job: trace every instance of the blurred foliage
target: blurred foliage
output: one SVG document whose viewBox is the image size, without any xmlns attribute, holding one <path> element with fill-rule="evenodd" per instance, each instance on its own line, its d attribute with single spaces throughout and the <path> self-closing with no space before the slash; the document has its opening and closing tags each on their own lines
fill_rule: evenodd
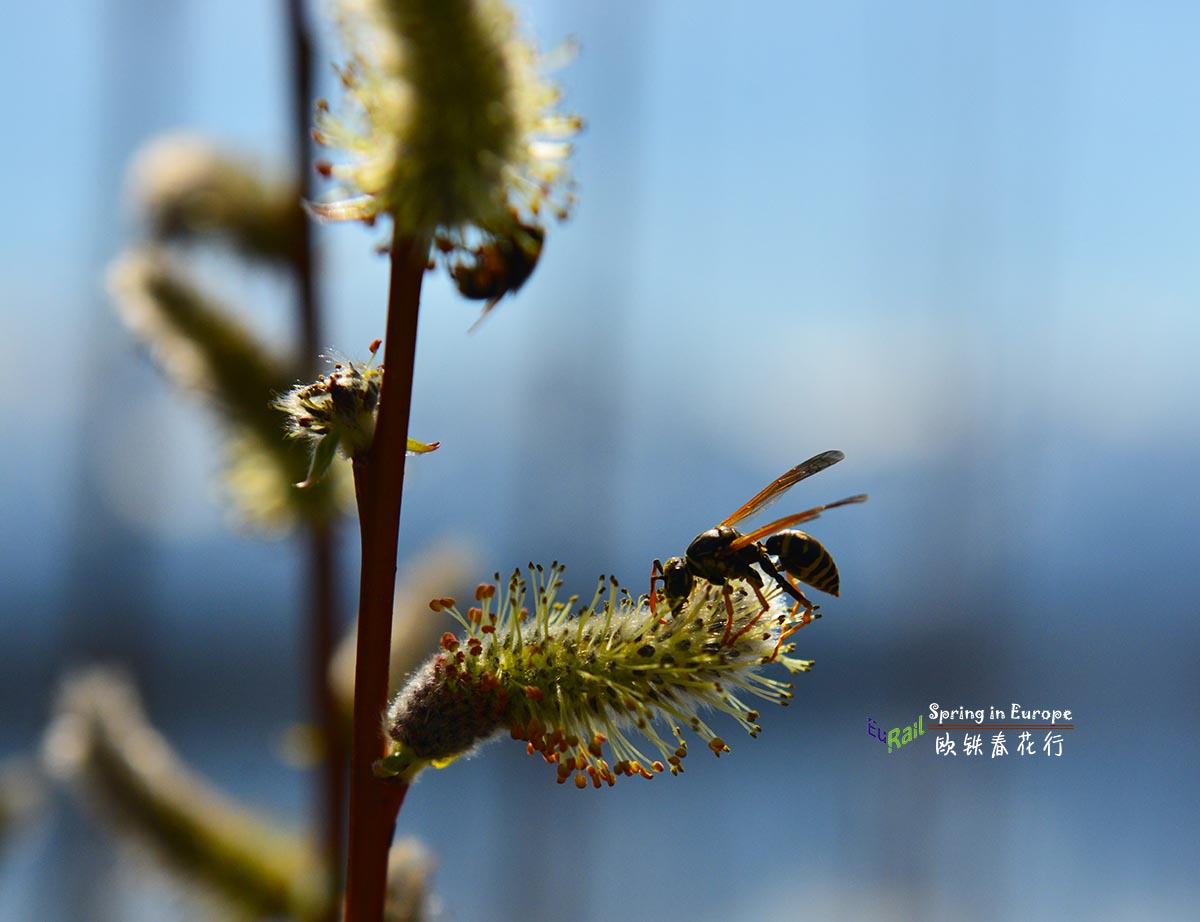
<svg viewBox="0 0 1200 922">
<path fill-rule="evenodd" d="M 95 669 L 64 681 L 44 749 L 47 766 L 53 775 L 69 783 L 118 825 L 149 847 L 147 851 L 210 895 L 219 895 L 233 911 L 250 918 L 287 918 L 305 921 L 325 918 L 326 871 L 316 849 L 297 833 L 282 828 L 218 792 L 184 764 L 161 735 L 148 722 L 136 692 L 128 681 L 109 671 Z M 417 922 L 425 917 L 426 889 L 433 861 L 420 844 L 404 840 L 394 846 L 390 864 L 389 917 L 397 922 Z"/>
</svg>

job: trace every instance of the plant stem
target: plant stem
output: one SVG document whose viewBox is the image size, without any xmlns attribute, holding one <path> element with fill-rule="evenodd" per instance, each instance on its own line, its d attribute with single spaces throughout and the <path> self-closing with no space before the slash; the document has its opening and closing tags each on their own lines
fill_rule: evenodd
<svg viewBox="0 0 1200 922">
<path fill-rule="evenodd" d="M 420 291 L 427 258 L 427 244 L 397 234 L 392 243 L 384 375 L 374 441 L 369 452 L 353 461 L 361 536 L 361 571 L 351 761 L 349 846 L 346 885 L 345 922 L 379 922 L 383 911 L 388 852 L 397 814 L 407 789 L 406 784 L 382 780 L 374 776 L 373 765 L 385 753 L 380 719 L 386 707 L 399 524 L 411 403 Z"/>
<path fill-rule="evenodd" d="M 336 909 L 341 889 L 345 812 L 347 756 L 342 718 L 328 682 L 328 669 L 335 644 L 336 544 L 331 527 L 327 524 L 312 524 L 304 537 L 310 578 L 308 612 L 308 692 L 315 723 L 320 729 L 322 759 L 319 778 L 314 786 L 319 841 L 325 857 L 329 876 L 329 920 L 337 919 Z"/>
<path fill-rule="evenodd" d="M 303 540 L 310 583 L 307 593 L 307 694 L 314 724 L 319 728 L 323 755 L 314 793 L 317 834 L 329 873 L 328 922 L 336 918 L 336 907 L 340 891 L 345 815 L 346 754 L 338 710 L 328 680 L 328 668 L 336 639 L 336 539 L 330 524 L 315 524 L 307 528 Z M 313 56 L 302 0 L 287 0 L 287 24 L 291 47 L 293 169 L 300 179 L 302 195 L 310 198 L 314 192 L 310 132 Z M 300 351 L 310 371 L 314 369 L 321 342 L 320 312 L 309 222 L 297 206 L 295 246 L 291 268 L 297 288 L 297 319 L 300 332 Z"/>
<path fill-rule="evenodd" d="M 292 165 L 301 183 L 301 194 L 306 198 L 312 198 L 314 170 L 312 166 L 311 125 L 313 100 L 312 83 L 312 48 L 304 13 L 302 0 L 287 0 L 288 27 L 291 45 L 293 142 Z M 311 225 L 297 202 L 297 242 L 293 263 L 299 286 L 298 316 L 304 361 L 314 366 L 320 345 L 320 313 L 316 295 L 315 268 L 311 255 Z"/>
</svg>

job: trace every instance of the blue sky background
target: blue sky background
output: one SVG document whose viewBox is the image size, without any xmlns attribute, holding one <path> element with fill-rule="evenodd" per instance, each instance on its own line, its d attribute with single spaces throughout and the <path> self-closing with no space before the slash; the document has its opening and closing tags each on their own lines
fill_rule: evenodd
<svg viewBox="0 0 1200 922">
<path fill-rule="evenodd" d="M 554 787 L 546 769 L 505 743 L 420 782 L 401 821 L 440 854 L 438 890 L 452 918 L 1060 918 L 1186 918 L 1196 899 L 1196 795 L 1197 579 L 1200 187 L 1196 48 L 1200 11 L 1194 4 L 766 3 L 738 13 L 724 4 L 534 3 L 520 9 L 544 47 L 575 35 L 583 50 L 560 74 L 569 108 L 588 119 L 575 162 L 581 202 L 569 224 L 553 230 L 533 281 L 470 337 L 475 308 L 431 278 L 422 315 L 412 431 L 444 446 L 409 469 L 401 559 L 442 535 L 470 538 L 487 572 L 558 557 L 582 589 L 602 570 L 639 586 L 653 557 L 676 553 L 782 470 L 822 449 L 844 449 L 847 461 L 796 491 L 803 506 L 866 490 L 871 503 L 824 518 L 815 531 L 838 557 L 845 591 L 800 646 L 819 666 L 800 680 L 796 707 L 764 715 L 765 735 L 717 763 L 694 757 L 687 776 L 581 797 Z M 138 233 L 120 194 L 128 156 L 162 130 L 196 130 L 274 164 L 286 160 L 288 121 L 281 3 L 83 1 L 14 6 L 0 41 L 6 100 L 0 302 L 8 335 L 8 448 L 2 459 L 0 756 L 34 748 L 57 674 L 99 653 L 133 670 L 155 718 L 189 759 L 227 790 L 301 824 L 308 781 L 274 760 L 275 737 L 300 711 L 297 547 L 230 534 L 212 484 L 221 451 L 203 409 L 171 392 L 121 330 L 102 294 L 103 269 Z M 187 908 L 108 846 L 107 834 L 58 803 L 0 850 L 0 918 L 158 918 Z M 930 740 L 890 756 L 864 733 L 867 716 L 888 727 L 911 721 L 931 703 L 1073 708 L 1077 725 L 1060 760 L 939 759 Z M 382 330 L 387 266 L 371 252 L 380 231 L 321 228 L 330 345 L 355 356 Z M 216 255 L 201 257 L 205 284 L 252 307 L 251 322 L 286 343 L 290 310 L 286 282 Z M 352 529 L 346 529 L 346 612 L 354 599 Z"/>
</svg>

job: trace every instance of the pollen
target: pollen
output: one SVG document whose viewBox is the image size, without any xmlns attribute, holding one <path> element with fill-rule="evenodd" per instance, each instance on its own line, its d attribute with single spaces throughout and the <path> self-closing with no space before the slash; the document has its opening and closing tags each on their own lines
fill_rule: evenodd
<svg viewBox="0 0 1200 922">
<path fill-rule="evenodd" d="M 666 618 L 651 611 L 646 597 L 634 598 L 614 580 L 602 577 L 587 605 L 577 596 L 560 599 L 563 569 L 558 563 L 511 573 L 502 593 L 500 575 L 476 588 L 473 605 L 465 614 L 449 599 L 435 599 L 430 608 L 452 615 L 463 635 L 444 634 L 440 652 L 416 673 L 388 711 L 386 724 L 395 763 L 407 771 L 462 755 L 501 730 L 555 767 L 558 784 L 572 779 L 578 789 L 612 786 L 619 777 L 679 775 L 688 752 L 685 731 L 696 734 L 716 757 L 732 749 L 701 714 L 714 711 L 736 722 L 751 738 L 760 734 L 759 713 L 746 699 L 784 704 L 792 697 L 792 684 L 763 673 L 777 664 L 793 674 L 809 670 L 812 662 L 792 657 L 792 644 L 780 645 L 780 636 L 793 631 L 799 621 L 777 587 L 766 590 L 767 613 L 749 586 L 732 585 L 733 631 L 726 631 L 728 616 L 722 591 L 700 580 L 689 598 Z M 754 622 L 771 626 L 763 630 L 744 630 Z"/>
</svg>

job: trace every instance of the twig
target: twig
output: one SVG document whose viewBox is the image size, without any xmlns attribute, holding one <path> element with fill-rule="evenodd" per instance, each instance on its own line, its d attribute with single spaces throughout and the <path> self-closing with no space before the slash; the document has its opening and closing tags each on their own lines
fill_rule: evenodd
<svg viewBox="0 0 1200 922">
<path fill-rule="evenodd" d="M 390 642 L 399 524 L 411 403 L 420 292 L 427 259 L 427 244 L 397 234 L 392 243 L 388 314 L 386 330 L 385 373 L 372 448 L 353 462 L 360 525 L 362 553 L 350 787 L 350 814 L 345 913 L 345 922 L 379 922 L 383 914 L 388 849 L 407 785 L 375 778 L 372 765 L 384 754 L 381 719 L 387 704 Z"/>
<path fill-rule="evenodd" d="M 329 869 L 329 920 L 335 919 L 343 855 L 343 828 L 345 820 L 346 753 L 338 710 L 328 683 L 328 668 L 335 644 L 336 566 L 336 540 L 329 524 L 314 524 L 307 529 L 304 539 L 310 585 L 308 589 L 307 634 L 308 638 L 307 691 L 314 720 L 320 731 L 323 757 L 315 794 L 318 835 Z M 293 161 L 305 198 L 312 195 L 310 122 L 312 93 L 312 48 L 301 0 L 287 0 L 287 17 L 291 44 L 293 139 Z M 292 265 L 298 291 L 297 312 L 303 361 L 314 366 L 321 344 L 320 307 L 317 294 L 316 267 L 311 250 L 311 227 L 297 204 L 295 246 Z"/>
</svg>

